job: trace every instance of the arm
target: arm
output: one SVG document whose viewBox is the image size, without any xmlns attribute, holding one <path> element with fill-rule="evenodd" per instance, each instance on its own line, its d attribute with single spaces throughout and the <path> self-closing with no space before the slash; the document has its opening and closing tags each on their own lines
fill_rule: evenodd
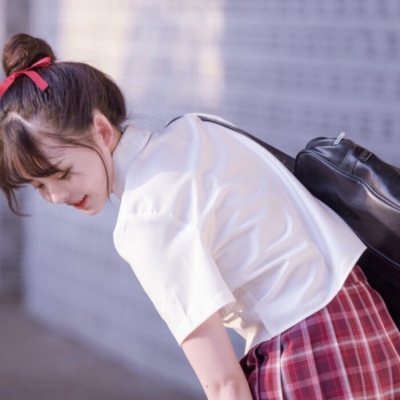
<svg viewBox="0 0 400 400">
<path fill-rule="evenodd" d="M 209 400 L 251 400 L 252 398 L 248 384 L 243 372 L 240 366 L 233 348 L 224 326 L 218 313 L 215 313 L 187 337 L 182 344 L 182 348 L 195 372 Z"/>
</svg>

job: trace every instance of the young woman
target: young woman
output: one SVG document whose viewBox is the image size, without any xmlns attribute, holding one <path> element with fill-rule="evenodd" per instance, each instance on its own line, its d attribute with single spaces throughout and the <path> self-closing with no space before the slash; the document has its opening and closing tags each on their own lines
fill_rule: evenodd
<svg viewBox="0 0 400 400">
<path fill-rule="evenodd" d="M 130 265 L 191 363 L 209 399 L 400 399 L 400 335 L 379 295 L 371 289 L 357 263 L 365 247 L 347 226 L 329 209 L 318 201 L 268 152 L 250 139 L 218 123 L 220 119 L 188 114 L 156 132 L 143 131 L 127 123 L 124 99 L 120 89 L 103 73 L 84 63 L 58 62 L 47 42 L 21 33 L 11 38 L 3 50 L 3 65 L 7 78 L 0 86 L 0 181 L 11 208 L 16 213 L 15 190 L 26 184 L 32 184 L 43 198 L 53 203 L 70 205 L 91 216 L 103 209 L 112 191 L 121 199 L 120 210 L 114 233 L 115 245 L 120 254 Z M 224 327 L 237 330 L 246 339 L 246 356 L 238 362 Z"/>
</svg>

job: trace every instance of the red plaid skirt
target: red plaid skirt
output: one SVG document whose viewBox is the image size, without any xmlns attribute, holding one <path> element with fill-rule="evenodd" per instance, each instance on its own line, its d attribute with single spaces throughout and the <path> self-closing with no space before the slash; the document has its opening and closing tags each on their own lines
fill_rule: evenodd
<svg viewBox="0 0 400 400">
<path fill-rule="evenodd" d="M 240 362 L 249 383 L 255 400 L 275 400 L 279 399 L 302 400 L 334 399 L 339 400 L 400 400 L 400 334 L 389 314 L 381 297 L 369 286 L 361 269 L 356 266 L 347 279 L 343 287 L 337 295 L 326 307 L 279 335 L 254 347 Z"/>
</svg>

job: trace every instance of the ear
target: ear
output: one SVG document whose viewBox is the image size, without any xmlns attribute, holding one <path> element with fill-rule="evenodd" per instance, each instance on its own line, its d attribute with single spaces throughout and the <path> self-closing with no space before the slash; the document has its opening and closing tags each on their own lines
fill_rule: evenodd
<svg viewBox="0 0 400 400">
<path fill-rule="evenodd" d="M 114 128 L 108 120 L 102 113 L 96 112 L 93 117 L 94 135 L 99 139 L 109 148 L 112 146 L 114 137 Z"/>
</svg>

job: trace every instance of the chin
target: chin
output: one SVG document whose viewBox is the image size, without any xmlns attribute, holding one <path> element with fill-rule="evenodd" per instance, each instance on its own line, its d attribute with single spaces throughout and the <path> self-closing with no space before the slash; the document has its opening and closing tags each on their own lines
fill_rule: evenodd
<svg viewBox="0 0 400 400">
<path fill-rule="evenodd" d="M 99 207 L 85 209 L 79 210 L 82 212 L 86 215 L 91 216 L 99 214 L 105 207 L 106 203 L 105 201 L 104 204 L 97 206 Z"/>
<path fill-rule="evenodd" d="M 97 214 L 102 210 L 81 210 L 81 212 L 88 216 L 92 216 Z"/>
<path fill-rule="evenodd" d="M 91 216 L 93 216 L 98 214 L 104 209 L 104 205 L 103 207 L 96 209 L 85 209 L 79 210 L 86 215 Z"/>
</svg>

